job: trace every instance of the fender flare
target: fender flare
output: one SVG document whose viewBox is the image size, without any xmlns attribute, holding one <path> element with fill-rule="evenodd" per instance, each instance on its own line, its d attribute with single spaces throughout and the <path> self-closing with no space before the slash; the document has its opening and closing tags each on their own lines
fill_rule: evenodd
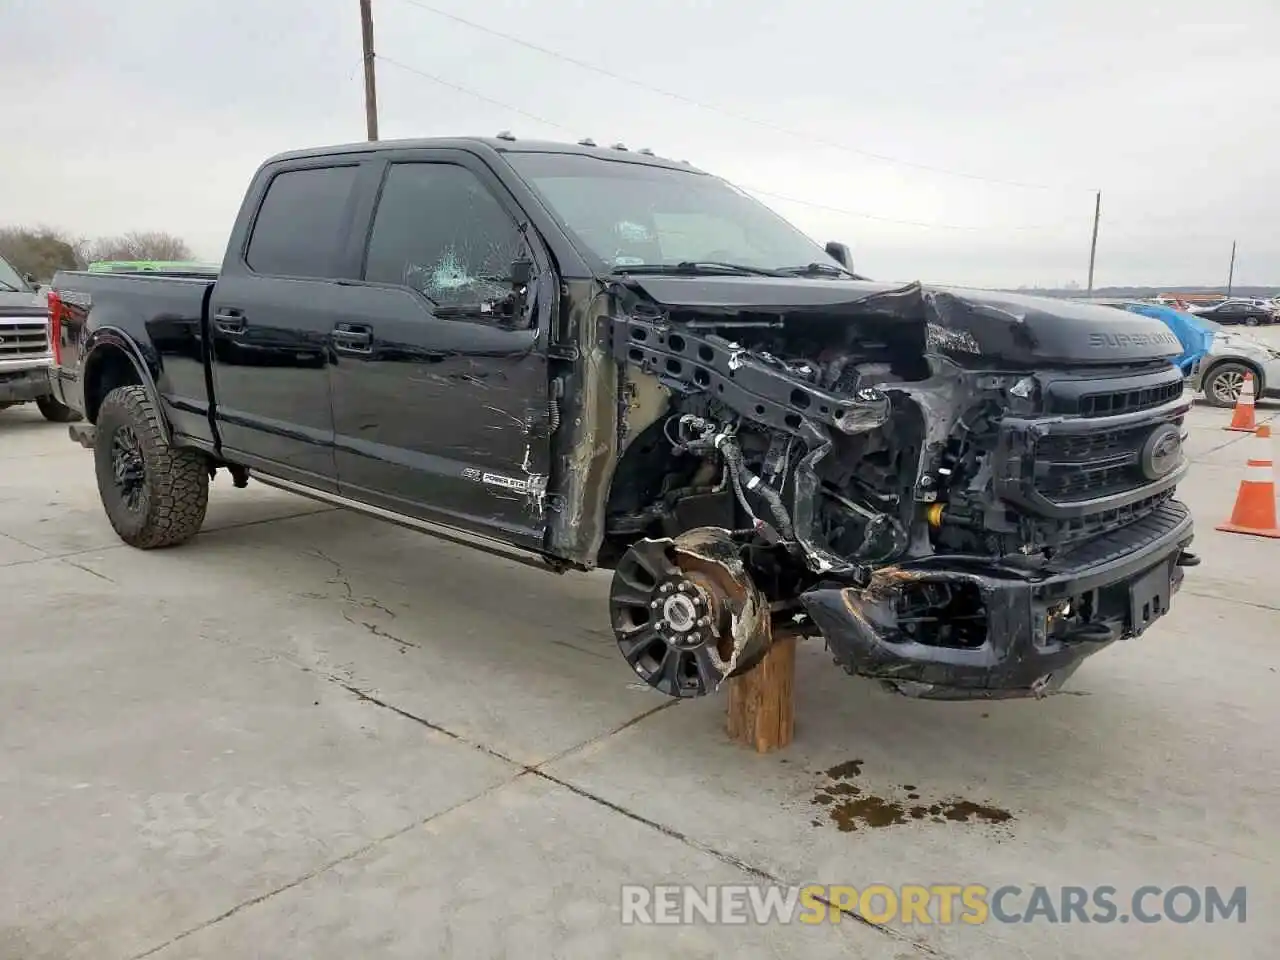
<svg viewBox="0 0 1280 960">
<path fill-rule="evenodd" d="M 98 327 L 85 339 L 82 386 L 85 396 L 85 414 L 88 415 L 90 374 L 94 367 L 109 350 L 118 350 L 130 361 L 158 416 L 163 437 L 166 443 L 172 443 L 171 427 L 164 412 L 156 382 L 156 364 L 148 363 L 140 347 L 135 340 L 122 330 L 115 327 Z"/>
</svg>

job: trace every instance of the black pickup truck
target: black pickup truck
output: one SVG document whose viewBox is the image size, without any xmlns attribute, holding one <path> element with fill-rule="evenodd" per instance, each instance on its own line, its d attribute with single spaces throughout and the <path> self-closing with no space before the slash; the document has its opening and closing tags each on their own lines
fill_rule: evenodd
<svg viewBox="0 0 1280 960">
<path fill-rule="evenodd" d="M 1001 293 L 869 281 L 853 273 L 843 244 L 818 245 L 724 180 L 644 151 L 497 138 L 363 143 L 272 157 L 254 175 L 216 276 L 58 274 L 50 303 L 62 347 L 56 392 L 87 419 L 70 433 L 94 451 L 101 501 L 118 535 L 140 549 L 180 544 L 199 532 L 213 475 L 223 467 L 238 486 L 257 481 L 559 570 L 612 569 L 609 612 L 621 653 L 635 674 L 670 697 L 702 696 L 758 662 L 778 630 L 822 634 L 838 665 L 911 696 L 960 699 L 1038 695 L 1056 689 L 1091 652 L 1142 632 L 1166 612 L 1193 556 L 1191 516 L 1174 491 L 1185 470 L 1183 377 L 1170 361 L 1182 348 L 1159 321 L 1102 307 Z"/>
</svg>

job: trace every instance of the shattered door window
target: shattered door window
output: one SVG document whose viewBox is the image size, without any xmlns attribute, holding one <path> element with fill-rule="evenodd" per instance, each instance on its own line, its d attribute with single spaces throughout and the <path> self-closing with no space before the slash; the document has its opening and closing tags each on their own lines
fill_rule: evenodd
<svg viewBox="0 0 1280 960">
<path fill-rule="evenodd" d="M 391 166 L 384 184 L 368 246 L 365 273 L 366 280 L 407 286 L 419 292 L 439 306 L 473 307 L 493 303 L 509 295 L 511 262 L 526 255 L 527 248 L 514 222 L 474 173 L 459 165 L 439 163 L 398 163 Z"/>
</svg>

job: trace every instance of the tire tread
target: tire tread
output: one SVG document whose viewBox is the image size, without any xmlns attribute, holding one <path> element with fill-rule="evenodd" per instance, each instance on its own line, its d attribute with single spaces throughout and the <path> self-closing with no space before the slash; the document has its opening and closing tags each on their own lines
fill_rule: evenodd
<svg viewBox="0 0 1280 960">
<path fill-rule="evenodd" d="M 152 549 L 178 545 L 194 537 L 202 526 L 207 509 L 209 480 L 207 463 L 203 454 L 194 450 L 173 447 L 166 441 L 161 416 L 142 385 L 130 385 L 113 389 L 103 401 L 98 414 L 98 442 L 94 458 L 109 456 L 110 435 L 105 435 L 101 428 L 104 420 L 109 427 L 116 418 L 132 426 L 139 440 L 145 465 L 146 514 L 140 526 L 124 524 L 108 501 L 116 491 L 103 483 L 101 464 L 98 469 L 100 495 L 112 526 L 124 542 L 139 549 Z"/>
</svg>

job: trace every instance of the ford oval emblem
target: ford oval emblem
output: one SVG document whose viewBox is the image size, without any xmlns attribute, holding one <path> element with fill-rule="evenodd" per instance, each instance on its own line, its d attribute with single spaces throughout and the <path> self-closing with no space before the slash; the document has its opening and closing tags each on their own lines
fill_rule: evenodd
<svg viewBox="0 0 1280 960">
<path fill-rule="evenodd" d="M 1181 439 L 1180 428 L 1174 424 L 1165 424 L 1156 428 L 1148 437 L 1143 446 L 1140 457 L 1140 465 L 1143 475 L 1151 480 L 1157 480 L 1169 474 L 1178 464 L 1181 458 Z"/>
</svg>

